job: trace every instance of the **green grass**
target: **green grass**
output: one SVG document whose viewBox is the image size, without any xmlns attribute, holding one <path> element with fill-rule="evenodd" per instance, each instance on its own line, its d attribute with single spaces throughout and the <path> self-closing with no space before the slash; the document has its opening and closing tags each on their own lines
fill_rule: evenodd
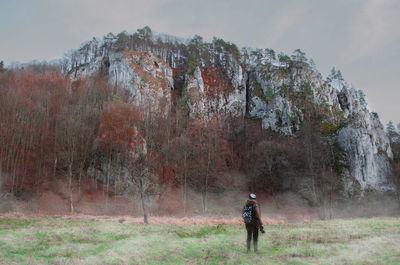
<svg viewBox="0 0 400 265">
<path fill-rule="evenodd" d="M 267 233 L 260 236 L 259 245 L 260 254 L 246 253 L 245 246 L 246 233 L 243 225 L 224 225 L 212 226 L 188 225 L 184 226 L 170 225 L 146 225 L 123 223 L 111 221 L 73 220 L 49 217 L 28 219 L 0 218 L 0 264 L 400 264 L 400 218 L 382 218 L 304 222 L 265 226 Z"/>
</svg>

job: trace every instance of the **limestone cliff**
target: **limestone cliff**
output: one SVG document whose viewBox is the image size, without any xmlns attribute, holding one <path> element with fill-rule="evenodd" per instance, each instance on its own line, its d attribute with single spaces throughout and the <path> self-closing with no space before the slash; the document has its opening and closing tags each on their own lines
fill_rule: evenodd
<svg viewBox="0 0 400 265">
<path fill-rule="evenodd" d="M 223 117 L 233 116 L 259 119 L 264 129 L 269 129 L 293 137 L 306 120 L 304 111 L 298 99 L 304 98 L 325 111 L 327 120 L 335 122 L 341 118 L 342 123 L 337 132 L 337 142 L 345 153 L 344 162 L 347 168 L 347 177 L 353 176 L 358 182 L 362 190 L 370 189 L 384 191 L 392 189 L 388 179 L 390 171 L 389 160 L 392 156 L 388 139 L 376 114 L 369 111 L 362 92 L 357 91 L 346 83 L 339 72 L 333 71 L 329 77 L 325 78 L 319 73 L 312 61 L 308 60 L 301 51 L 297 50 L 292 57 L 281 54 L 277 56 L 271 49 L 257 50 L 243 49 L 240 53 L 229 43 L 215 41 L 212 45 L 195 42 L 171 42 L 158 40 L 162 45 L 156 46 L 154 39 L 144 42 L 141 38 L 136 46 L 124 46 L 121 50 L 118 37 L 109 36 L 102 41 L 95 39 L 85 46 L 90 52 L 88 56 L 79 55 L 79 49 L 71 63 L 71 78 L 96 74 L 100 72 L 108 76 L 109 82 L 124 88 L 130 96 L 132 103 L 142 106 L 151 106 L 152 111 L 164 111 L 173 104 L 171 94 L 173 90 L 180 90 L 180 102 L 187 105 L 191 117 L 197 119 L 210 119 L 216 116 Z"/>
</svg>

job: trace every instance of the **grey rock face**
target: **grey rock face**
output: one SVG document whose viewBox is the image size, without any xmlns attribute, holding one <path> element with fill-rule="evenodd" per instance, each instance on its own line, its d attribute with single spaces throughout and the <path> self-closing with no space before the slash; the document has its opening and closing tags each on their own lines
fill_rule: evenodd
<svg viewBox="0 0 400 265">
<path fill-rule="evenodd" d="M 219 91 L 220 87 L 212 87 L 209 80 L 204 80 L 203 67 L 197 67 L 191 75 L 185 75 L 184 93 L 192 118 L 209 119 L 217 115 L 244 117 L 247 113 L 251 117 L 261 119 L 263 129 L 270 129 L 293 137 L 304 119 L 304 114 L 296 102 L 296 96 L 305 95 L 315 104 L 330 111 L 333 119 L 337 112 L 341 112 L 348 124 L 338 132 L 338 144 L 346 152 L 345 161 L 350 175 L 358 181 L 362 190 L 371 189 L 381 191 L 387 191 L 393 189 L 388 180 L 390 169 L 389 160 L 392 156 L 389 141 L 378 118 L 369 111 L 361 92 L 354 89 L 344 81 L 339 72 L 334 73 L 325 80 L 313 65 L 309 65 L 306 61 L 294 61 L 295 67 L 290 67 L 289 63 L 277 60 L 269 54 L 259 54 L 240 59 L 241 63 L 228 56 L 218 67 L 228 79 L 231 89 L 227 91 Z M 136 104 L 149 100 L 155 109 L 162 104 L 156 103 L 166 99 L 168 107 L 171 103 L 170 90 L 174 88 L 173 70 L 166 62 L 150 53 L 137 52 L 133 51 L 128 53 L 111 53 L 93 58 L 91 62 L 80 68 L 77 72 L 77 77 L 91 75 L 106 69 L 110 83 L 119 85 L 129 91 L 135 99 Z"/>
<path fill-rule="evenodd" d="M 187 76 L 187 84 L 185 92 L 188 98 L 187 103 L 190 110 L 190 115 L 193 117 L 203 119 L 211 119 L 218 115 L 227 117 L 228 115 L 237 116 L 244 116 L 246 104 L 246 92 L 242 85 L 243 78 L 241 69 L 233 73 L 232 79 L 235 84 L 235 86 L 227 92 L 218 92 L 218 87 L 214 87 L 205 85 L 200 67 L 197 67 L 192 76 Z"/>
<path fill-rule="evenodd" d="M 388 179 L 391 170 L 389 160 L 392 156 L 389 142 L 379 118 L 374 116 L 368 109 L 362 92 L 351 88 L 342 78 L 340 72 L 334 76 L 330 76 L 325 81 L 320 74 L 311 67 L 305 66 L 288 72 L 284 66 L 264 65 L 255 59 L 252 65 L 253 73 L 249 76 L 250 110 L 250 115 L 261 119 L 263 128 L 281 132 L 287 135 L 291 135 L 298 129 L 303 117 L 301 110 L 295 106 L 295 101 L 289 95 L 288 90 L 312 95 L 312 101 L 321 107 L 328 108 L 332 113 L 342 111 L 348 125 L 338 132 L 338 144 L 346 154 L 345 163 L 349 170 L 349 174 L 359 182 L 361 190 L 371 189 L 381 191 L 385 191 L 393 189 Z"/>
<path fill-rule="evenodd" d="M 378 149 L 383 146 L 376 143 L 377 137 L 380 137 L 376 133 L 370 132 L 363 128 L 356 128 L 349 126 L 340 130 L 338 140 L 340 146 L 346 153 L 346 162 L 350 169 L 350 173 L 359 183 L 362 190 L 370 189 L 382 191 L 387 191 L 392 189 L 392 187 L 386 179 L 390 172 L 390 167 L 386 153 Z"/>
<path fill-rule="evenodd" d="M 169 108 L 171 103 L 171 91 L 173 88 L 173 80 L 172 69 L 164 62 L 149 52 L 141 52 L 131 51 L 133 52 L 111 53 L 107 56 L 100 56 L 95 58 L 90 62 L 79 68 L 72 78 L 76 79 L 80 77 L 91 76 L 100 73 L 108 76 L 108 82 L 113 85 L 117 85 L 131 95 L 132 103 L 141 106 L 146 105 L 151 106 L 151 110 L 156 111 L 163 107 L 161 111 L 166 112 L 166 109 Z"/>
<path fill-rule="evenodd" d="M 389 160 L 392 156 L 389 140 L 379 119 L 369 112 L 366 106 L 363 106 L 360 102 L 355 91 L 344 87 L 339 95 L 339 98 L 346 117 L 350 122 L 348 126 L 339 130 L 338 141 L 339 145 L 346 153 L 346 162 L 351 175 L 358 181 L 362 190 L 371 189 L 381 191 L 393 190 L 393 186 L 389 183 L 388 178 L 391 170 Z"/>
</svg>

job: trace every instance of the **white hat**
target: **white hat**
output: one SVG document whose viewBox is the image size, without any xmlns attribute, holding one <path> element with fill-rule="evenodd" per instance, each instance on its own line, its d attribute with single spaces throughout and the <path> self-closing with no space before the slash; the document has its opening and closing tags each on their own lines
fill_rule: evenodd
<svg viewBox="0 0 400 265">
<path fill-rule="evenodd" d="M 252 192 L 249 196 L 250 199 L 256 199 L 256 195 L 253 193 Z"/>
</svg>

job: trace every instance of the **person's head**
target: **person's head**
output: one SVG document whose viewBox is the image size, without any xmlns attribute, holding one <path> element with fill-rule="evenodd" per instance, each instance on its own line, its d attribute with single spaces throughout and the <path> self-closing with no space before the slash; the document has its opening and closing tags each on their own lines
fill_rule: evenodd
<svg viewBox="0 0 400 265">
<path fill-rule="evenodd" d="M 252 194 L 249 194 L 249 199 L 254 200 L 256 199 L 256 195 L 254 193 L 250 193 Z"/>
</svg>

